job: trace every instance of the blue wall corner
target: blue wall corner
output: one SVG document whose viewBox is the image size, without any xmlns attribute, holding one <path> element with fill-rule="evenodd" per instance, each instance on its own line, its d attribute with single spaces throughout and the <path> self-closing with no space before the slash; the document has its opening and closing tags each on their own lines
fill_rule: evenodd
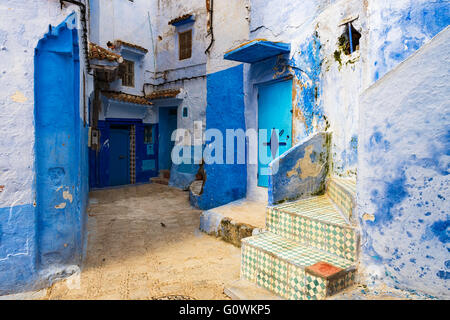
<svg viewBox="0 0 450 320">
<path fill-rule="evenodd" d="M 85 218 L 84 217 L 87 200 L 87 176 L 88 172 L 87 155 L 87 130 L 82 124 L 79 110 L 80 72 L 78 32 L 73 26 L 77 16 L 73 13 L 61 24 L 54 28 L 39 41 L 35 54 L 35 86 L 36 186 L 37 234 L 38 252 L 37 259 L 39 268 L 44 269 L 53 265 L 79 264 L 81 261 Z"/>
<path fill-rule="evenodd" d="M 206 129 L 218 129 L 222 134 L 225 139 L 226 135 L 226 129 L 242 129 L 246 131 L 244 110 L 245 112 L 243 82 L 243 64 L 231 68 L 211 74 L 207 75 L 207 98 L 206 121 Z M 204 210 L 223 205 L 246 196 L 247 180 L 247 164 L 225 164 L 225 157 L 223 160 L 224 164 L 205 164 L 206 181 L 203 189 L 203 193 L 199 196 L 191 195 L 191 203 L 195 206 Z M 225 143 L 223 144 L 223 155 L 226 156 Z M 238 145 L 235 143 L 235 150 Z"/>
</svg>

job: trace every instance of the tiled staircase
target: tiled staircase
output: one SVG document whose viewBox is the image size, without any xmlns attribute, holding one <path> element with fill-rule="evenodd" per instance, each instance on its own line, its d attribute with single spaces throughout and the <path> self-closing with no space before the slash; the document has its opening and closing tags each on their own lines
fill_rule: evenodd
<svg viewBox="0 0 450 320">
<path fill-rule="evenodd" d="M 355 181 L 344 179 L 334 178 L 328 181 L 326 194 L 306 199 L 267 208 L 265 232 L 242 240 L 241 259 L 241 277 L 285 299 L 323 299 L 338 292 L 354 283 L 356 270 L 359 236 L 352 222 L 352 212 L 354 207 L 355 191 Z"/>
</svg>

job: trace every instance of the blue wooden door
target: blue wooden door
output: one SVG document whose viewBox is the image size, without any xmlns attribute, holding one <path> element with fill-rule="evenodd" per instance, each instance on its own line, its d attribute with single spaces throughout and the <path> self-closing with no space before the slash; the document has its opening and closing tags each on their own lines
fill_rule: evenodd
<svg viewBox="0 0 450 320">
<path fill-rule="evenodd" d="M 259 131 L 259 139 L 263 143 L 259 143 L 258 164 L 258 186 L 264 187 L 268 187 L 268 177 L 267 173 L 268 165 L 272 160 L 286 151 L 292 146 L 292 80 L 287 81 L 283 81 L 262 85 L 258 87 L 258 130 L 265 129 L 266 133 Z"/>
<path fill-rule="evenodd" d="M 129 156 L 129 145 L 130 133 L 129 129 L 122 129 L 110 128 L 110 148 L 109 171 L 109 185 L 112 186 L 130 184 L 129 173 L 129 163 L 130 165 Z"/>
<path fill-rule="evenodd" d="M 159 110 L 159 160 L 159 170 L 165 169 L 170 170 L 172 165 L 171 154 L 172 150 L 174 146 L 175 142 L 171 140 L 172 135 L 173 131 L 177 129 L 177 107 L 160 107 Z"/>
</svg>

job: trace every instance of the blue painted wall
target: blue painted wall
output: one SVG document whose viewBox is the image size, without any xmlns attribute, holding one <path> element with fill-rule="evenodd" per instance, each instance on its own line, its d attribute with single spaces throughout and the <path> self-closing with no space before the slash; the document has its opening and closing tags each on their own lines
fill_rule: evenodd
<svg viewBox="0 0 450 320">
<path fill-rule="evenodd" d="M 220 130 L 225 138 L 226 129 L 242 129 L 245 131 L 244 101 L 243 86 L 243 64 L 238 66 L 207 75 L 207 98 L 206 121 L 206 129 L 212 128 Z M 191 201 L 193 205 L 201 209 L 205 210 L 222 205 L 246 196 L 247 176 L 247 169 L 246 164 L 225 164 L 225 157 L 223 160 L 224 164 L 205 164 L 206 181 L 204 186 L 203 193 L 198 197 L 191 197 Z M 223 156 L 227 155 L 224 142 Z M 233 147 L 237 148 L 236 142 Z M 206 140 L 206 145 L 210 142 Z"/>
<path fill-rule="evenodd" d="M 169 186 L 176 187 L 185 190 L 187 190 L 192 182 L 196 179 L 196 175 L 199 170 L 199 164 L 191 163 L 190 164 L 184 163 L 179 164 L 173 164 L 171 170 Z M 191 151 L 194 155 L 193 151 L 194 147 L 192 147 Z M 202 151 L 204 148 L 202 146 Z"/>
<path fill-rule="evenodd" d="M 110 125 L 135 125 L 135 154 L 136 158 L 135 169 L 137 183 L 142 183 L 149 182 L 149 179 L 158 175 L 158 145 L 157 140 L 153 148 L 154 154 L 148 153 L 148 149 L 146 144 L 144 144 L 144 126 L 149 124 L 143 124 L 141 119 L 112 119 L 98 120 L 98 128 L 100 132 L 100 148 L 97 155 L 95 151 L 90 150 L 89 154 L 90 172 L 90 186 L 96 188 L 101 188 L 110 186 L 109 182 L 110 172 Z M 146 161 L 154 161 L 155 165 L 153 169 L 146 167 Z M 153 125 L 154 131 L 154 137 L 158 136 L 159 125 Z"/>
<path fill-rule="evenodd" d="M 287 152 L 274 160 L 270 165 L 271 169 L 278 167 L 277 172 L 269 176 L 269 187 L 268 191 L 269 205 L 274 205 L 286 201 L 290 201 L 308 197 L 314 195 L 324 193 L 325 189 L 325 180 L 328 173 L 329 140 L 331 135 L 325 133 L 318 133 L 306 139 L 302 142 L 294 146 Z"/>
<path fill-rule="evenodd" d="M 2 208 L 0 208 L 0 256 L 5 258 L 0 260 L 0 295 L 25 290 L 32 287 L 37 276 L 36 255 L 36 219 L 35 208 L 32 204 Z"/>
<path fill-rule="evenodd" d="M 30 204 L 10 207 L 0 209 L 0 256 L 6 259 L 0 259 L 0 294 L 4 294 L 41 288 L 50 284 L 56 275 L 63 276 L 72 265 L 79 265 L 82 259 L 86 218 L 85 212 L 88 193 L 87 130 L 80 116 L 80 70 L 78 32 L 76 28 L 76 16 L 74 12 L 66 20 L 56 27 L 49 27 L 49 31 L 39 42 L 35 50 L 34 62 L 35 128 L 35 179 L 36 201 L 34 205 Z"/>
<path fill-rule="evenodd" d="M 294 55 L 289 62 L 290 69 L 294 76 L 294 98 L 293 102 L 294 114 L 293 126 L 295 135 L 294 140 L 298 142 L 302 140 L 313 133 L 317 128 L 322 126 L 324 113 L 323 106 L 323 101 L 320 99 L 322 87 L 321 82 L 321 76 L 323 59 L 321 55 L 321 43 L 317 32 L 314 32 L 311 36 L 307 37 L 296 50 Z"/>
<path fill-rule="evenodd" d="M 50 32 L 39 41 L 35 55 L 35 82 L 36 190 L 36 199 L 38 242 L 38 253 L 37 258 L 39 267 L 43 269 L 56 265 L 77 264 L 81 263 L 87 191 L 86 183 L 87 171 L 87 150 L 86 129 L 80 120 L 79 90 L 80 80 L 80 70 L 78 36 L 78 32 L 73 26 L 77 22 L 74 13 L 63 23 L 55 28 L 51 28 Z"/>
<path fill-rule="evenodd" d="M 365 266 L 364 270 L 369 276 L 369 283 L 381 281 L 399 288 L 419 291 L 440 297 L 450 298 L 450 243 L 449 184 L 450 154 L 450 106 L 448 99 L 450 92 L 450 28 L 447 28 L 419 51 L 382 78 L 362 95 L 360 115 L 361 127 L 358 148 L 358 211 L 362 233 L 362 261 Z"/>
<path fill-rule="evenodd" d="M 403 1 L 404 5 L 395 6 L 382 4 L 373 3 L 375 19 L 381 18 L 381 21 L 389 20 L 389 23 L 384 23 L 377 28 L 374 28 L 374 34 L 373 39 L 377 45 L 376 58 L 374 62 L 373 81 L 376 81 L 399 63 L 408 57 L 442 30 L 450 24 L 450 3 L 446 0 L 427 1 L 419 0 Z"/>
</svg>

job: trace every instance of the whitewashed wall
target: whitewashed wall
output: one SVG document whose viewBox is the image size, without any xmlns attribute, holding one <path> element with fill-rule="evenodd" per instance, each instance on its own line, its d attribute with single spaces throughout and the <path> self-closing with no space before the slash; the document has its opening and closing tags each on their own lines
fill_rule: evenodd
<svg viewBox="0 0 450 320">
<path fill-rule="evenodd" d="M 48 31 L 50 24 L 54 26 L 58 25 L 71 13 L 75 11 L 79 14 L 78 6 L 68 5 L 61 9 L 59 0 L 35 0 L 25 1 L 5 0 L 0 2 L 0 126 L 1 137 L 0 142 L 0 185 L 6 186 L 0 194 L 0 208 L 33 203 L 35 199 L 34 190 L 34 61 L 34 50 L 38 42 Z M 82 42 L 80 38 L 80 60 L 81 70 L 84 70 L 84 56 Z M 88 75 L 87 91 L 92 90 L 91 79 Z M 80 92 L 83 87 L 80 83 Z M 81 24 L 77 29 L 81 30 Z M 79 103 L 81 109 L 83 104 Z M 83 110 L 79 109 L 81 115 Z"/>
<path fill-rule="evenodd" d="M 358 179 L 358 208 L 362 232 L 362 258 L 365 274 L 376 284 L 381 281 L 400 288 L 416 290 L 440 297 L 449 297 L 448 281 L 450 274 L 448 200 L 450 196 L 448 175 L 450 162 L 449 150 L 450 106 L 448 98 L 450 93 L 450 29 L 448 28 L 408 59 L 396 67 L 363 93 L 360 113 Z"/>
</svg>

